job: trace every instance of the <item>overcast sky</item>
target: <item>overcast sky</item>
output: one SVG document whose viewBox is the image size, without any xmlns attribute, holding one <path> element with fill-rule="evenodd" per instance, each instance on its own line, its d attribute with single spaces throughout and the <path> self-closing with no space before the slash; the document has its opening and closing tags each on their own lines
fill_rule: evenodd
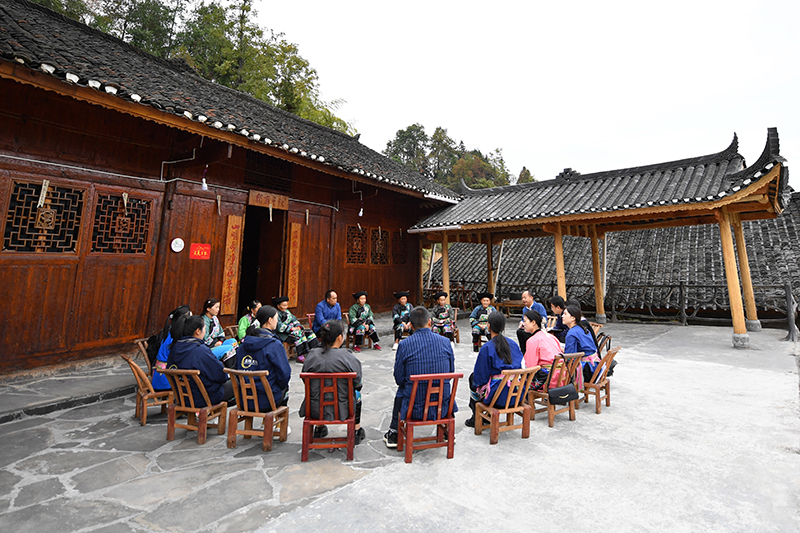
<svg viewBox="0 0 800 533">
<path fill-rule="evenodd" d="M 768 127 L 778 127 L 783 157 L 800 169 L 800 0 L 646 2 L 642 1 L 494 2 L 409 0 L 403 2 L 306 0 L 301 3 L 254 1 L 261 25 L 283 33 L 319 73 L 323 99 L 345 99 L 338 115 L 354 124 L 366 145 L 381 152 L 399 129 L 421 122 L 430 136 L 438 125 L 447 129 L 451 138 L 486 152 L 501 147 L 510 171 L 517 176 L 524 164 L 539 180 L 553 179 L 566 166 L 584 173 L 630 167 L 714 153 L 727 147 L 736 131 L 741 153 L 750 165 L 763 151 Z M 799 169 L 791 178 L 792 187 L 800 191 Z"/>
</svg>

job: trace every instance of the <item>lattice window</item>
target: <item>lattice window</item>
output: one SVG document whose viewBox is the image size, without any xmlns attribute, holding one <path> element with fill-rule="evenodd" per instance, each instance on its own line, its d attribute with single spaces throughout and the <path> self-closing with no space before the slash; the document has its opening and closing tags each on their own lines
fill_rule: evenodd
<svg viewBox="0 0 800 533">
<path fill-rule="evenodd" d="M 121 195 L 99 194 L 95 213 L 92 240 L 92 252 L 109 253 L 144 254 L 147 250 L 151 211 L 151 201 L 135 198 L 128 198 L 126 206 Z"/>
<path fill-rule="evenodd" d="M 367 264 L 368 237 L 367 230 L 356 226 L 347 226 L 347 257 L 346 262 L 349 264 Z"/>
<path fill-rule="evenodd" d="M 406 244 L 405 233 L 401 231 L 394 231 L 392 234 L 392 264 L 406 264 L 407 260 Z"/>
<path fill-rule="evenodd" d="M 49 185 L 42 208 L 37 208 L 42 189 L 42 184 L 14 182 L 7 213 L 3 247 L 3 251 L 50 253 L 76 253 L 80 233 L 85 191 L 78 189 Z"/>
<path fill-rule="evenodd" d="M 292 177 L 293 163 L 264 154 L 247 150 L 244 180 L 244 184 L 258 186 L 270 191 L 282 193 L 290 193 L 292 188 Z"/>
<path fill-rule="evenodd" d="M 385 265 L 389 264 L 389 231 L 376 228 L 371 230 L 371 240 L 372 244 L 371 251 L 371 263 L 374 265 Z"/>
</svg>

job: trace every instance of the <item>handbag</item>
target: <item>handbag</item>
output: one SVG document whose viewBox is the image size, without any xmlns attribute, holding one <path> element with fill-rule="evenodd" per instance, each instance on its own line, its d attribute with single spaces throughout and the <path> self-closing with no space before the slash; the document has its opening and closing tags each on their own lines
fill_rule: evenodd
<svg viewBox="0 0 800 533">
<path fill-rule="evenodd" d="M 551 389 L 548 390 L 548 400 L 550 404 L 557 405 L 565 405 L 572 401 L 577 400 L 579 396 L 576 387 L 572 382 L 564 386 Z"/>
</svg>

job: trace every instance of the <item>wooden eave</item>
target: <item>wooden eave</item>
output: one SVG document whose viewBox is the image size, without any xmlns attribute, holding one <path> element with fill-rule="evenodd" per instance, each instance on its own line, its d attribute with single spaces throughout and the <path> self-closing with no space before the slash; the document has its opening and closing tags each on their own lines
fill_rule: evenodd
<svg viewBox="0 0 800 533">
<path fill-rule="evenodd" d="M 550 235 L 556 232 L 559 224 L 563 235 L 588 236 L 587 227 L 595 226 L 599 237 L 608 232 L 718 223 L 715 214 L 722 210 L 739 214 L 741 220 L 751 220 L 775 218 L 781 211 L 777 198 L 778 182 L 782 165 L 778 162 L 764 175 L 755 182 L 730 195 L 711 201 L 686 204 L 658 205 L 608 212 L 593 212 L 524 220 L 510 220 L 476 224 L 463 224 L 456 229 L 420 232 L 420 236 L 430 242 L 438 242 L 446 232 L 450 241 L 460 242 L 487 243 L 489 238 L 495 244 L 505 239 L 535 237 Z"/>
<path fill-rule="evenodd" d="M 172 128 L 223 142 L 268 155 L 330 175 L 418 198 L 426 198 L 425 193 L 386 183 L 377 181 L 321 163 L 307 159 L 299 155 L 254 141 L 237 133 L 214 129 L 204 124 L 141 104 L 125 100 L 119 97 L 90 88 L 61 81 L 47 74 L 36 71 L 22 65 L 6 61 L 0 59 L 0 77 L 26 84 L 64 96 L 157 123 Z M 428 201 L 436 201 L 428 197 Z"/>
</svg>

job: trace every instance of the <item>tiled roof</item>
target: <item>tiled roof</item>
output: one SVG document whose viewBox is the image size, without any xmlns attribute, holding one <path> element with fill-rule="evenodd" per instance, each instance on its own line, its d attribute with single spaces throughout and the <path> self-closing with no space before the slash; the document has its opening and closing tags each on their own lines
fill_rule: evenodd
<svg viewBox="0 0 800 533">
<path fill-rule="evenodd" d="M 360 143 L 354 138 L 298 117 L 247 95 L 201 78 L 183 60 L 162 60 L 136 49 L 122 41 L 25 0 L 4 0 L 0 6 L 0 58 L 38 70 L 67 83 L 90 87 L 117 97 L 204 124 L 207 128 L 238 133 L 253 141 L 272 146 L 359 176 L 453 202 L 459 196 L 445 187 L 411 171 Z"/>
<path fill-rule="evenodd" d="M 580 214 L 623 211 L 641 208 L 708 202 L 733 194 L 755 182 L 777 163 L 782 163 L 777 130 L 770 127 L 765 150 L 754 165 L 745 168 L 745 160 L 738 152 L 738 140 L 735 134 L 731 145 L 721 152 L 705 156 L 658 164 L 582 175 L 568 168 L 553 180 L 478 190 L 465 188 L 464 197 L 458 204 L 447 207 L 417 223 L 411 230 L 429 231 L 439 228 L 510 221 L 532 220 Z M 786 182 L 782 178 L 778 193 L 782 196 Z"/>
<path fill-rule="evenodd" d="M 704 225 L 649 229 L 607 233 L 607 282 L 614 286 L 677 285 L 683 282 L 689 285 L 726 285 L 718 224 Z M 790 281 L 796 295 L 800 290 L 800 193 L 794 192 L 791 196 L 783 213 L 778 218 L 742 222 L 753 286 L 782 286 Z M 500 261 L 500 245 L 493 246 L 493 265 L 500 263 L 499 280 L 503 295 L 509 291 L 502 286 L 555 286 L 556 275 L 553 237 L 506 239 Z M 449 250 L 451 282 L 465 281 L 482 283 L 477 289 L 485 288 L 486 272 L 486 245 L 453 242 Z M 590 243 L 587 238 L 563 236 L 567 285 L 594 285 Z M 642 308 L 665 301 L 672 306 L 678 306 L 678 292 L 655 288 L 645 292 L 639 290 L 617 291 L 633 305 Z M 434 265 L 432 279 L 438 282 L 442 280 L 442 263 L 440 259 Z M 580 299 L 590 307 L 594 307 L 593 292 L 589 291 Z M 758 307 L 768 306 L 762 300 Z M 580 295 L 570 291 L 570 297 Z M 706 291 L 710 301 L 712 291 Z"/>
</svg>

